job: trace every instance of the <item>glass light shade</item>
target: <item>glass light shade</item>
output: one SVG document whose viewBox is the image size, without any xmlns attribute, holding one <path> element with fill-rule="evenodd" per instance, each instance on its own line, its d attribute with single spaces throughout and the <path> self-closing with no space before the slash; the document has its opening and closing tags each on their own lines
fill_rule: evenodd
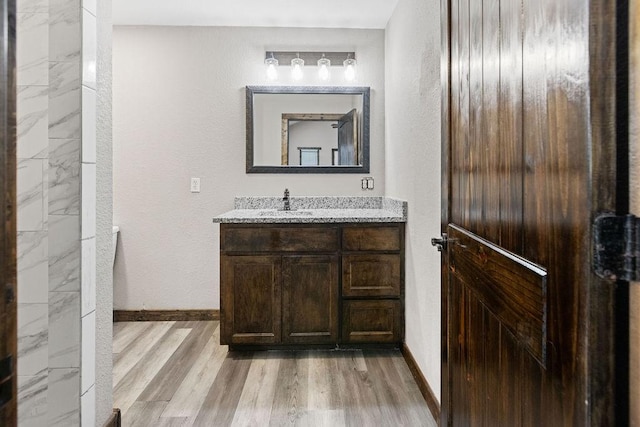
<svg viewBox="0 0 640 427">
<path fill-rule="evenodd" d="M 292 78 L 295 80 L 301 80 L 303 76 L 303 72 L 304 60 L 303 61 L 300 57 L 292 59 L 291 63 L 292 71 Z"/>
<path fill-rule="evenodd" d="M 349 81 L 353 81 L 355 80 L 357 76 L 356 67 L 357 63 L 355 59 L 349 58 L 343 62 L 343 63 L 345 70 L 344 69 L 345 76 L 345 80 Z"/>
<path fill-rule="evenodd" d="M 278 60 L 272 56 L 271 58 L 264 59 L 264 63 L 267 67 L 267 79 L 271 80 L 273 81 L 278 79 Z"/>
<path fill-rule="evenodd" d="M 277 68 L 279 64 L 277 59 L 276 59 L 272 57 L 270 58 L 265 58 L 266 72 L 268 80 L 273 81 L 277 80 L 278 75 Z"/>
<path fill-rule="evenodd" d="M 324 57 L 324 54 L 323 57 L 317 61 L 319 79 L 323 81 L 325 81 L 329 79 L 330 75 L 330 68 L 329 68 L 331 64 L 330 60 Z"/>
</svg>

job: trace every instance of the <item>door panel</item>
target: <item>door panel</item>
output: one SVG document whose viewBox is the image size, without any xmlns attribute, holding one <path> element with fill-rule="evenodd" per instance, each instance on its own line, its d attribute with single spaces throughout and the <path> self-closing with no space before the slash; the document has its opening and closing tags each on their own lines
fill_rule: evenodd
<svg viewBox="0 0 640 427">
<path fill-rule="evenodd" d="M 518 1 L 504 1 L 496 0 L 497 6 L 491 9 L 485 17 L 491 26 L 493 21 L 499 22 L 500 32 L 498 49 L 485 53 L 485 62 L 498 63 L 499 75 L 492 74 L 498 85 L 498 104 L 490 108 L 491 113 L 495 116 L 497 133 L 491 132 L 486 136 L 490 142 L 491 135 L 497 135 L 500 143 L 494 145 L 494 153 L 499 160 L 496 167 L 487 171 L 490 176 L 495 176 L 499 186 L 499 199 L 493 203 L 498 209 L 497 216 L 499 220 L 497 244 L 510 251 L 519 253 L 523 243 L 522 225 L 524 212 L 522 206 L 524 194 L 519 184 L 523 171 L 522 153 L 523 141 L 522 132 L 523 128 L 522 105 L 523 71 L 522 39 L 523 19 L 521 12 L 522 3 Z M 499 174 L 492 173 L 497 169 Z M 499 56 L 499 61 L 494 60 Z"/>
<path fill-rule="evenodd" d="M 624 344 L 613 337 L 624 335 L 625 325 L 616 323 L 615 307 L 624 292 L 592 274 L 591 221 L 599 212 L 620 210 L 625 202 L 615 198 L 627 178 L 616 162 L 616 150 L 624 150 L 624 141 L 618 142 L 615 128 L 624 129 L 624 117 L 615 115 L 616 90 L 626 90 L 616 69 L 616 27 L 627 28 L 616 20 L 616 6 L 613 2 L 570 0 L 443 0 L 444 46 L 449 54 L 443 79 L 443 153 L 443 230 L 450 240 L 443 256 L 443 352 L 442 425 L 539 425 L 552 426 L 624 424 L 626 414 L 616 412 L 614 402 L 624 409 L 624 371 L 615 373 L 616 366 L 624 366 Z"/>
<path fill-rule="evenodd" d="M 455 276 L 466 285 L 473 295 L 499 319 L 502 326 L 508 328 L 518 341 L 542 366 L 546 366 L 546 333 L 547 327 L 546 272 L 537 266 L 529 263 L 454 225 L 449 225 L 448 235 L 451 242 L 449 248 L 449 260 L 450 274 Z"/>
<path fill-rule="evenodd" d="M 468 276 L 463 273 L 454 273 L 450 278 L 452 310 L 461 314 L 450 322 L 450 331 L 457 339 L 457 347 L 450 352 L 454 412 L 449 415 L 453 425 L 460 426 L 476 425 L 481 426 L 500 426 L 555 425 L 543 422 L 544 418 L 540 411 L 540 380 L 546 373 L 539 360 L 533 356 L 521 337 L 515 335 L 512 330 L 481 298 L 475 291 L 476 283 L 468 283 L 462 280 Z"/>
<path fill-rule="evenodd" d="M 338 164 L 341 165 L 355 165 L 359 164 L 358 159 L 358 138 L 357 133 L 358 129 L 357 122 L 357 110 L 353 109 L 338 120 Z"/>
</svg>

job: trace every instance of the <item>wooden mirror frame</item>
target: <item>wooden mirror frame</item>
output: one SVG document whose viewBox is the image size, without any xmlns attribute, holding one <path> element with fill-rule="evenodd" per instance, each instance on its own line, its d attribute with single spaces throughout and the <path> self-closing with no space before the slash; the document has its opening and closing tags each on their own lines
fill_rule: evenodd
<svg viewBox="0 0 640 427">
<path fill-rule="evenodd" d="M 366 173 L 370 172 L 369 148 L 370 134 L 370 91 L 370 87 L 298 86 L 246 86 L 246 173 L 253 173 Z M 254 165 L 254 150 L 253 99 L 255 94 L 325 94 L 348 95 L 362 95 L 362 103 L 361 164 L 350 166 L 272 166 Z"/>
</svg>

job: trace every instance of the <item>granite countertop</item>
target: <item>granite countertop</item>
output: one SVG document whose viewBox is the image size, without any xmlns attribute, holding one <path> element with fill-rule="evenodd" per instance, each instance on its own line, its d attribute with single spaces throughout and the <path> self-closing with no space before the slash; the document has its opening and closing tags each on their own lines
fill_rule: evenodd
<svg viewBox="0 0 640 427">
<path fill-rule="evenodd" d="M 281 197 L 236 197 L 234 205 L 235 209 L 212 218 L 214 223 L 356 223 L 379 222 L 407 222 L 407 202 L 395 199 L 383 197 L 326 197 L 315 196 L 311 197 L 290 197 L 291 211 L 282 211 L 283 202 Z"/>
</svg>

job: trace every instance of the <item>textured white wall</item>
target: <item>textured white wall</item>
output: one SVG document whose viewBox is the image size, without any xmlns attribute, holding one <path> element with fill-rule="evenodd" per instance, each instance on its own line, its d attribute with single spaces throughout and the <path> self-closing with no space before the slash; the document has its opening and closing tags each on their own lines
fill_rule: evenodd
<svg viewBox="0 0 640 427">
<path fill-rule="evenodd" d="M 112 42 L 112 7 L 110 1 L 100 1 L 96 3 L 98 8 L 97 39 L 98 48 L 97 61 L 97 119 L 96 168 L 96 334 L 96 426 L 102 426 L 111 415 L 113 406 L 112 385 L 112 343 L 113 277 L 111 228 L 113 216 L 112 165 L 112 62 L 111 58 Z"/>
<path fill-rule="evenodd" d="M 407 200 L 409 209 L 406 236 L 406 342 L 437 398 L 440 399 L 440 333 L 441 329 L 440 290 L 440 255 L 430 244 L 430 238 L 440 234 L 440 159 L 441 153 L 440 116 L 440 17 L 439 0 L 400 0 L 386 28 L 386 68 L 385 72 L 386 108 L 386 141 L 385 145 L 386 165 L 386 195 Z"/>
<path fill-rule="evenodd" d="M 362 30 L 208 27 L 115 27 L 113 35 L 113 80 L 114 222 L 121 230 L 114 276 L 114 309 L 210 309 L 219 307 L 219 226 L 212 224 L 212 217 L 231 209 L 235 195 L 280 195 L 287 186 L 293 195 L 384 195 L 384 30 Z M 263 63 L 265 50 L 326 50 L 355 50 L 359 65 L 357 86 L 371 86 L 371 173 L 376 179 L 376 190 L 362 193 L 359 174 L 300 175 L 286 174 L 245 174 L 245 85 L 267 85 Z M 189 193 L 189 177 L 201 177 L 201 193 Z M 301 85 L 318 84 L 313 73 L 306 73 Z M 281 84 L 291 84 L 287 67 L 281 67 Z M 332 73 L 331 85 L 345 84 L 340 73 Z"/>
</svg>

